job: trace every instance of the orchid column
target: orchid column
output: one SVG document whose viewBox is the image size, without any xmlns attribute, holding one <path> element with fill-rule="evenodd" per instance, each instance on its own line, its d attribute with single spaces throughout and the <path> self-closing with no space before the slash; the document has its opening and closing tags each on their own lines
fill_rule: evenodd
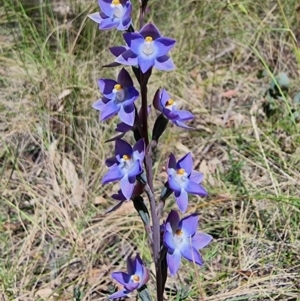
<svg viewBox="0 0 300 301">
<path fill-rule="evenodd" d="M 120 185 L 120 190 L 111 197 L 119 202 L 106 212 L 115 210 L 127 201 L 132 201 L 143 223 L 147 233 L 156 269 L 156 300 L 162 301 L 164 289 L 167 278 L 167 266 L 171 276 L 175 275 L 179 268 L 181 256 L 200 266 L 204 263 L 199 251 L 211 242 L 212 238 L 209 234 L 196 232 L 198 224 L 198 216 L 194 214 L 181 219 L 177 211 L 173 210 L 169 213 L 166 222 L 160 223 L 160 217 L 166 200 L 173 192 L 179 209 L 183 214 L 188 208 L 188 194 L 195 194 L 203 197 L 207 196 L 207 192 L 200 184 L 203 178 L 201 173 L 193 170 L 193 162 L 191 152 L 176 162 L 175 156 L 170 154 L 167 166 L 168 180 L 162 188 L 160 197 L 156 199 L 153 184 L 153 176 L 152 151 L 157 145 L 169 122 L 181 128 L 192 129 L 185 123 L 195 117 L 188 111 L 178 109 L 176 102 L 163 87 L 158 89 L 153 99 L 153 106 L 159 113 L 152 130 L 152 136 L 149 137 L 148 117 L 150 108 L 148 101 L 147 85 L 153 68 L 163 71 L 170 71 L 175 68 L 174 64 L 168 53 L 174 47 L 176 40 L 162 36 L 157 27 L 151 23 L 144 25 L 144 18 L 148 0 L 141 0 L 140 7 L 140 30 L 136 32 L 131 18 L 132 6 L 130 0 L 97 0 L 101 11 L 88 15 L 91 19 L 99 24 L 99 29 L 104 30 L 115 28 L 124 31 L 123 36 L 126 45 L 110 47 L 110 52 L 116 57 L 113 63 L 102 67 L 130 66 L 139 84 L 139 91 L 135 88 L 130 74 L 122 67 L 116 80 L 110 79 L 99 79 L 98 84 L 102 97 L 93 104 L 93 108 L 100 111 L 100 121 L 104 121 L 117 115 L 121 121 L 116 128 L 117 135 L 106 142 L 115 142 L 114 156 L 107 159 L 105 163 L 109 169 L 102 179 L 103 184 L 118 181 Z M 135 259 L 127 258 L 127 273 L 121 272 L 112 273 L 113 278 L 125 288 L 108 297 L 112 299 L 126 296 L 136 289 L 140 298 L 145 301 L 152 300 L 146 284 L 149 279 L 149 273 L 138 253 Z M 132 132 L 136 142 L 133 147 L 122 139 L 128 132 Z M 141 108 L 137 110 L 136 101 L 141 96 Z M 144 203 L 143 193 L 147 195 L 148 201 Z M 148 203 L 151 214 L 148 213 Z"/>
</svg>

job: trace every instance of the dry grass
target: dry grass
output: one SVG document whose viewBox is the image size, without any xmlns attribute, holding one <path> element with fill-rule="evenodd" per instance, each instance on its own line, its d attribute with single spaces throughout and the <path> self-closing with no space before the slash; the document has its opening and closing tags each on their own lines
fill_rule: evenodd
<svg viewBox="0 0 300 301">
<path fill-rule="evenodd" d="M 203 300 L 207 301 L 238 300 L 300 300 L 299 254 L 300 242 L 300 159 L 299 125 L 291 121 L 289 113 L 293 107 L 291 99 L 299 87 L 299 49 L 294 38 L 299 38 L 296 1 L 221 1 L 166 1 L 162 8 L 161 1 L 151 0 L 149 19 L 154 21 L 164 34 L 176 38 L 177 44 L 172 54 L 177 67 L 176 71 L 168 74 L 155 71 L 149 87 L 150 97 L 161 84 L 197 116 L 195 123 L 196 131 L 186 132 L 170 127 L 165 134 L 157 150 L 155 167 L 157 194 L 166 178 L 163 168 L 167 154 L 172 150 L 179 157 L 188 150 L 192 151 L 196 165 L 205 175 L 205 184 L 210 194 L 208 199 L 191 198 L 190 211 L 200 211 L 201 229 L 213 235 L 216 240 L 203 253 L 207 263 L 200 269 L 184 262 L 177 277 L 168 281 L 168 300 Z M 96 1 L 73 1 L 57 4 L 35 7 L 35 3 L 5 0 L 0 9 L 0 133 L 0 189 L 1 193 L 0 220 L 0 300 L 105 300 L 112 289 L 109 272 L 124 268 L 124 259 L 138 249 L 151 267 L 151 260 L 142 225 L 130 204 L 126 204 L 113 214 L 103 216 L 103 211 L 113 203 L 109 196 L 118 185 L 101 186 L 100 181 L 106 169 L 103 163 L 113 146 L 103 142 L 112 135 L 116 119 L 102 125 L 90 105 L 99 97 L 96 78 L 116 75 L 116 69 L 102 70 L 100 66 L 112 61 L 106 46 L 122 44 L 122 40 L 116 31 L 100 32 L 93 23 L 86 18 L 87 14 L 97 10 Z M 257 79 L 257 72 L 268 66 L 275 74 L 279 71 L 287 71 L 292 81 L 289 95 L 285 100 L 275 118 L 269 119 L 262 113 L 263 96 L 270 79 Z M 165 211 L 175 205 L 171 196 Z"/>
</svg>

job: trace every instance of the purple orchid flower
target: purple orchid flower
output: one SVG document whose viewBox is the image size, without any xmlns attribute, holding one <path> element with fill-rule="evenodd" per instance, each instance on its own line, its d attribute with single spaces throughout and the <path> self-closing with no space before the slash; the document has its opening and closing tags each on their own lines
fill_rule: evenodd
<svg viewBox="0 0 300 301">
<path fill-rule="evenodd" d="M 164 116 L 174 124 L 177 126 L 184 128 L 192 128 L 183 123 L 194 118 L 194 115 L 188 111 L 184 110 L 179 110 L 178 111 L 176 102 L 173 100 L 165 89 L 159 89 L 156 93 L 153 100 L 153 104 L 155 108 L 159 111 L 164 114 Z"/>
<path fill-rule="evenodd" d="M 149 23 L 142 28 L 139 32 L 129 32 L 122 34 L 126 42 L 127 46 L 123 46 L 113 47 L 109 50 L 116 56 L 115 62 L 125 65 L 138 65 L 143 73 L 146 73 L 150 68 L 154 67 L 160 70 L 169 71 L 174 69 L 175 67 L 171 58 L 167 54 L 173 47 L 177 41 L 167 37 L 162 37 L 156 26 L 153 24 Z"/>
<path fill-rule="evenodd" d="M 120 139 L 116 139 L 115 144 L 115 156 L 107 159 L 105 163 L 109 168 L 109 171 L 103 176 L 102 183 L 104 184 L 120 180 L 121 191 L 126 199 L 130 199 L 132 195 L 134 189 L 136 178 L 139 175 L 143 172 L 142 166 L 145 153 L 145 144 L 143 139 L 138 140 L 133 148 L 125 141 Z"/>
<path fill-rule="evenodd" d="M 175 275 L 180 265 L 181 259 L 181 255 L 188 260 L 197 264 L 201 266 L 203 265 L 203 260 L 198 250 L 202 249 L 210 243 L 213 237 L 207 234 L 198 232 L 196 234 L 198 223 L 198 216 L 195 214 L 190 215 L 180 220 L 179 214 L 173 210 L 169 213 L 165 225 L 165 230 L 163 240 L 164 244 L 167 249 L 167 263 L 171 276 Z"/>
<path fill-rule="evenodd" d="M 104 30 L 113 28 L 117 28 L 117 30 L 127 30 L 129 26 L 130 26 L 132 22 L 131 16 L 132 8 L 132 3 L 128 0 L 97 0 L 101 11 L 88 15 L 88 17 L 94 21 L 99 24 L 99 29 Z"/>
<path fill-rule="evenodd" d="M 124 297 L 133 291 L 139 289 L 147 283 L 150 277 L 150 274 L 148 270 L 145 266 L 139 255 L 137 254 L 135 259 L 127 258 L 127 273 L 123 272 L 116 272 L 112 273 L 112 278 L 122 285 L 125 288 L 109 296 L 109 299 L 114 299 Z"/>
<path fill-rule="evenodd" d="M 109 118 L 117 114 L 118 114 L 121 121 L 129 125 L 129 126 L 133 126 L 135 118 L 135 111 L 134 102 L 139 96 L 139 92 L 134 88 L 132 79 L 127 71 L 123 67 L 118 76 L 117 81 L 110 79 L 101 79 L 98 81 L 98 85 L 103 95 L 103 97 L 94 103 L 92 106 L 95 109 L 101 111 L 101 121 Z"/>
<path fill-rule="evenodd" d="M 168 182 L 170 189 L 174 191 L 175 196 L 177 204 L 181 212 L 185 212 L 188 206 L 188 193 L 193 194 L 199 195 L 203 197 L 208 195 L 205 189 L 199 184 L 203 179 L 203 174 L 192 169 L 193 165 L 193 160 L 190 152 L 176 162 L 175 156 L 171 153 L 167 164 Z"/>
</svg>

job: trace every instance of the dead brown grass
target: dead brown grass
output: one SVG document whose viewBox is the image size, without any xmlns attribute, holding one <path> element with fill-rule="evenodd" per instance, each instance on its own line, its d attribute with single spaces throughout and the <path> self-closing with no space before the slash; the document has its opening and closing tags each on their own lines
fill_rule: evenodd
<svg viewBox="0 0 300 301">
<path fill-rule="evenodd" d="M 165 180 L 164 163 L 169 151 L 175 152 L 178 158 L 190 150 L 193 154 L 196 168 L 205 173 L 205 185 L 210 193 L 209 199 L 191 198 L 190 212 L 199 211 L 201 230 L 213 234 L 215 242 L 203 252 L 206 262 L 202 269 L 184 263 L 177 278 L 167 280 L 168 300 L 174 300 L 188 291 L 187 300 L 294 300 L 299 300 L 300 266 L 299 189 L 299 125 L 293 126 L 288 120 L 288 106 L 292 106 L 289 98 L 274 123 L 262 114 L 261 103 L 269 80 L 257 79 L 256 75 L 265 63 L 275 71 L 287 71 L 292 79 L 291 96 L 299 86 L 297 55 L 289 30 L 294 32 L 296 19 L 293 1 L 267 1 L 260 3 L 245 1 L 226 6 L 222 1 L 213 0 L 204 5 L 199 1 L 176 2 L 169 1 L 163 9 L 158 1 L 152 1 L 150 19 L 157 20 L 161 30 L 177 38 L 177 45 L 173 55 L 177 68 L 175 72 L 164 74 L 155 71 L 149 89 L 150 96 L 163 84 L 186 107 L 196 115 L 196 131 L 190 132 L 169 128 L 157 150 L 155 168 L 157 194 Z M 89 107 L 98 96 L 96 79 L 101 76 L 115 76 L 116 70 L 99 70 L 100 65 L 111 61 L 105 46 L 122 43 L 116 33 L 102 33 L 86 20 L 86 15 L 96 8 L 88 2 L 73 6 L 81 9 L 66 23 L 49 16 L 45 18 L 46 36 L 16 7 L 12 9 L 10 1 L 6 0 L 6 9 L 1 10 L 1 21 L 6 25 L 1 33 L 0 74 L 0 176 L 1 203 L 0 234 L 0 300 L 73 300 L 75 291 L 82 294 L 77 300 L 106 300 L 112 284 L 110 272 L 124 268 L 124 259 L 138 250 L 152 268 L 151 259 L 142 225 L 130 203 L 109 215 L 102 214 L 112 203 L 110 193 L 117 190 L 117 185 L 101 186 L 100 181 L 105 171 L 104 160 L 112 150 L 112 145 L 103 143 L 112 133 L 116 120 L 100 125 L 96 113 Z M 165 212 L 175 205 L 171 196 L 167 203 Z M 291 23 L 287 29 L 280 5 Z M 8 14 L 13 17 L 16 26 L 12 28 Z"/>
</svg>

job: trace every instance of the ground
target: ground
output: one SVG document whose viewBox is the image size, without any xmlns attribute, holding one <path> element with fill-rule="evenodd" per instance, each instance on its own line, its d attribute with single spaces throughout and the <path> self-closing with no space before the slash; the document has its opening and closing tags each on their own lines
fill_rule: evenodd
<svg viewBox="0 0 300 301">
<path fill-rule="evenodd" d="M 166 178 L 164 167 L 167 156 L 172 150 L 178 158 L 191 150 L 196 168 L 205 174 L 204 186 L 210 194 L 207 198 L 190 197 L 189 213 L 198 212 L 200 217 L 199 229 L 214 236 L 214 241 L 201 252 L 206 262 L 202 268 L 183 261 L 177 276 L 167 280 L 166 300 L 236 301 L 241 300 L 269 300 L 300 301 L 300 196 L 300 127 L 295 114 L 299 108 L 292 100 L 299 90 L 299 11 L 296 0 L 234 1 L 169 1 L 149 0 L 149 11 L 145 18 L 155 23 L 163 34 L 176 39 L 177 43 L 171 54 L 177 69 L 169 74 L 154 70 L 149 85 L 149 99 L 153 98 L 156 88 L 165 87 L 174 98 L 195 115 L 194 131 L 186 131 L 170 125 L 162 137 L 155 154 L 155 187 L 157 196 Z M 125 204 L 115 212 L 105 215 L 105 211 L 115 202 L 109 196 L 118 189 L 118 184 L 102 186 L 101 179 L 106 171 L 104 160 L 112 153 L 113 143 L 103 143 L 114 134 L 117 118 L 101 123 L 91 104 L 100 97 L 96 79 L 102 77 L 114 77 L 119 69 L 101 69 L 102 65 L 114 60 L 107 47 L 123 43 L 120 31 L 100 31 L 87 15 L 98 10 L 97 1 L 68 0 L 64 1 L 19 1 L 5 0 L 0 6 L 0 133 L 0 189 L 1 193 L 0 220 L 0 300 L 105 300 L 116 287 L 110 276 L 110 272 L 125 269 L 125 257 L 138 251 L 153 271 L 153 264 L 142 224 L 130 203 Z M 269 114 L 264 108 L 269 99 L 265 94 L 272 80 L 280 72 L 286 72 L 290 80 L 288 94 L 274 101 L 275 109 Z M 176 206 L 172 195 L 167 202 L 163 216 Z M 152 125 L 157 115 L 153 109 L 149 118 Z M 138 14 L 137 1 L 133 0 L 135 18 Z M 153 276 L 148 286 L 154 291 Z"/>
</svg>

